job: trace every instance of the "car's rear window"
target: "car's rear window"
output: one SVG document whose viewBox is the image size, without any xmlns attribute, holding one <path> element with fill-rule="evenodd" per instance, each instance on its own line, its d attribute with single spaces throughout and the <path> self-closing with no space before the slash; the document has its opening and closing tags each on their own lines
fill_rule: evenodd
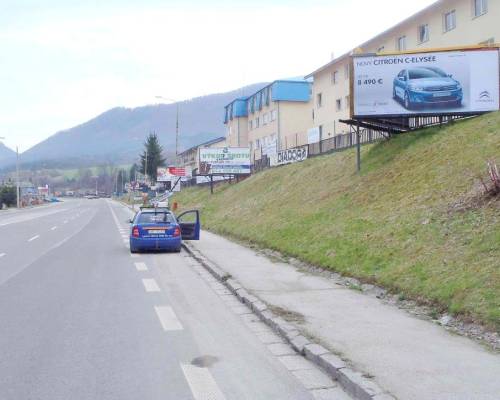
<svg viewBox="0 0 500 400">
<path fill-rule="evenodd" d="M 153 213 L 155 212 L 149 212 L 145 213 L 141 213 L 138 217 L 136 222 L 140 224 L 153 223 L 174 223 L 175 221 L 172 214 L 171 213 L 161 212 Z"/>
</svg>

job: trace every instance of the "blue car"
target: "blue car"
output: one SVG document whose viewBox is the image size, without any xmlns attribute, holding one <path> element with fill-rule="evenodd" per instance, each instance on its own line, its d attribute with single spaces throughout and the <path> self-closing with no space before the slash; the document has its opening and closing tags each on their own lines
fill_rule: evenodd
<svg viewBox="0 0 500 400">
<path fill-rule="evenodd" d="M 446 74 L 443 70 L 435 67 L 419 67 L 402 70 L 394 80 L 393 87 L 393 98 L 398 101 L 402 102 L 406 109 L 411 110 L 418 106 L 443 105 L 447 105 L 453 107 L 460 107 L 463 99 L 463 90 L 461 84 L 450 75 Z"/>
<path fill-rule="evenodd" d="M 167 250 L 178 252 L 181 251 L 182 240 L 199 240 L 200 236 L 200 228 L 199 211 L 195 210 L 187 211 L 176 217 L 168 208 L 142 208 L 131 221 L 130 240 L 130 252 L 134 253 L 142 251 Z"/>
</svg>

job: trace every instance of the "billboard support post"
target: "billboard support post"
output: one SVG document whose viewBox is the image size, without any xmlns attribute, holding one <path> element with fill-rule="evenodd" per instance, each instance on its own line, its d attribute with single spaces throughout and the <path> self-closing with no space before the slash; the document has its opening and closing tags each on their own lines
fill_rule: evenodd
<svg viewBox="0 0 500 400">
<path fill-rule="evenodd" d="M 213 174 L 211 174 L 210 177 L 210 187 L 211 193 L 213 196 Z"/>
<path fill-rule="evenodd" d="M 356 138 L 357 158 L 357 170 L 358 174 L 360 173 L 361 169 L 361 157 L 360 150 L 361 152 L 360 137 L 360 129 L 359 120 L 356 126 Z"/>
</svg>

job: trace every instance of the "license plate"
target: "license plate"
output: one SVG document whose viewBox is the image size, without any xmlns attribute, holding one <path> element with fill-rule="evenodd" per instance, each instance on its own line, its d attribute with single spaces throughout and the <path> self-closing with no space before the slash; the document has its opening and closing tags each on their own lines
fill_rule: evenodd
<svg viewBox="0 0 500 400">
<path fill-rule="evenodd" d="M 160 234 L 164 234 L 165 232 L 165 230 L 149 230 L 149 234 L 156 235 Z"/>
<path fill-rule="evenodd" d="M 451 96 L 451 92 L 441 92 L 440 93 L 436 93 L 435 92 L 434 97 L 446 97 Z"/>
</svg>

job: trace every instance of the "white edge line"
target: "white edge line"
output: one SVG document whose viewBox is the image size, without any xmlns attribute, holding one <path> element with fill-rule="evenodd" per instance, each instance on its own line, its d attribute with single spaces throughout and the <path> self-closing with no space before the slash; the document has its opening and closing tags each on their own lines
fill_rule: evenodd
<svg viewBox="0 0 500 400">
<path fill-rule="evenodd" d="M 35 240 L 39 238 L 40 236 L 41 235 L 37 235 L 33 237 L 28 240 L 28 242 L 34 241 Z"/>
<path fill-rule="evenodd" d="M 170 306 L 155 306 L 155 311 L 165 332 L 166 331 L 174 331 L 183 330 L 183 327 L 173 310 Z"/>
<path fill-rule="evenodd" d="M 224 400 L 226 399 L 210 372 L 208 368 L 202 368 L 188 364 L 181 364 L 181 368 L 188 383 L 194 398 L 197 400 Z"/>
</svg>

